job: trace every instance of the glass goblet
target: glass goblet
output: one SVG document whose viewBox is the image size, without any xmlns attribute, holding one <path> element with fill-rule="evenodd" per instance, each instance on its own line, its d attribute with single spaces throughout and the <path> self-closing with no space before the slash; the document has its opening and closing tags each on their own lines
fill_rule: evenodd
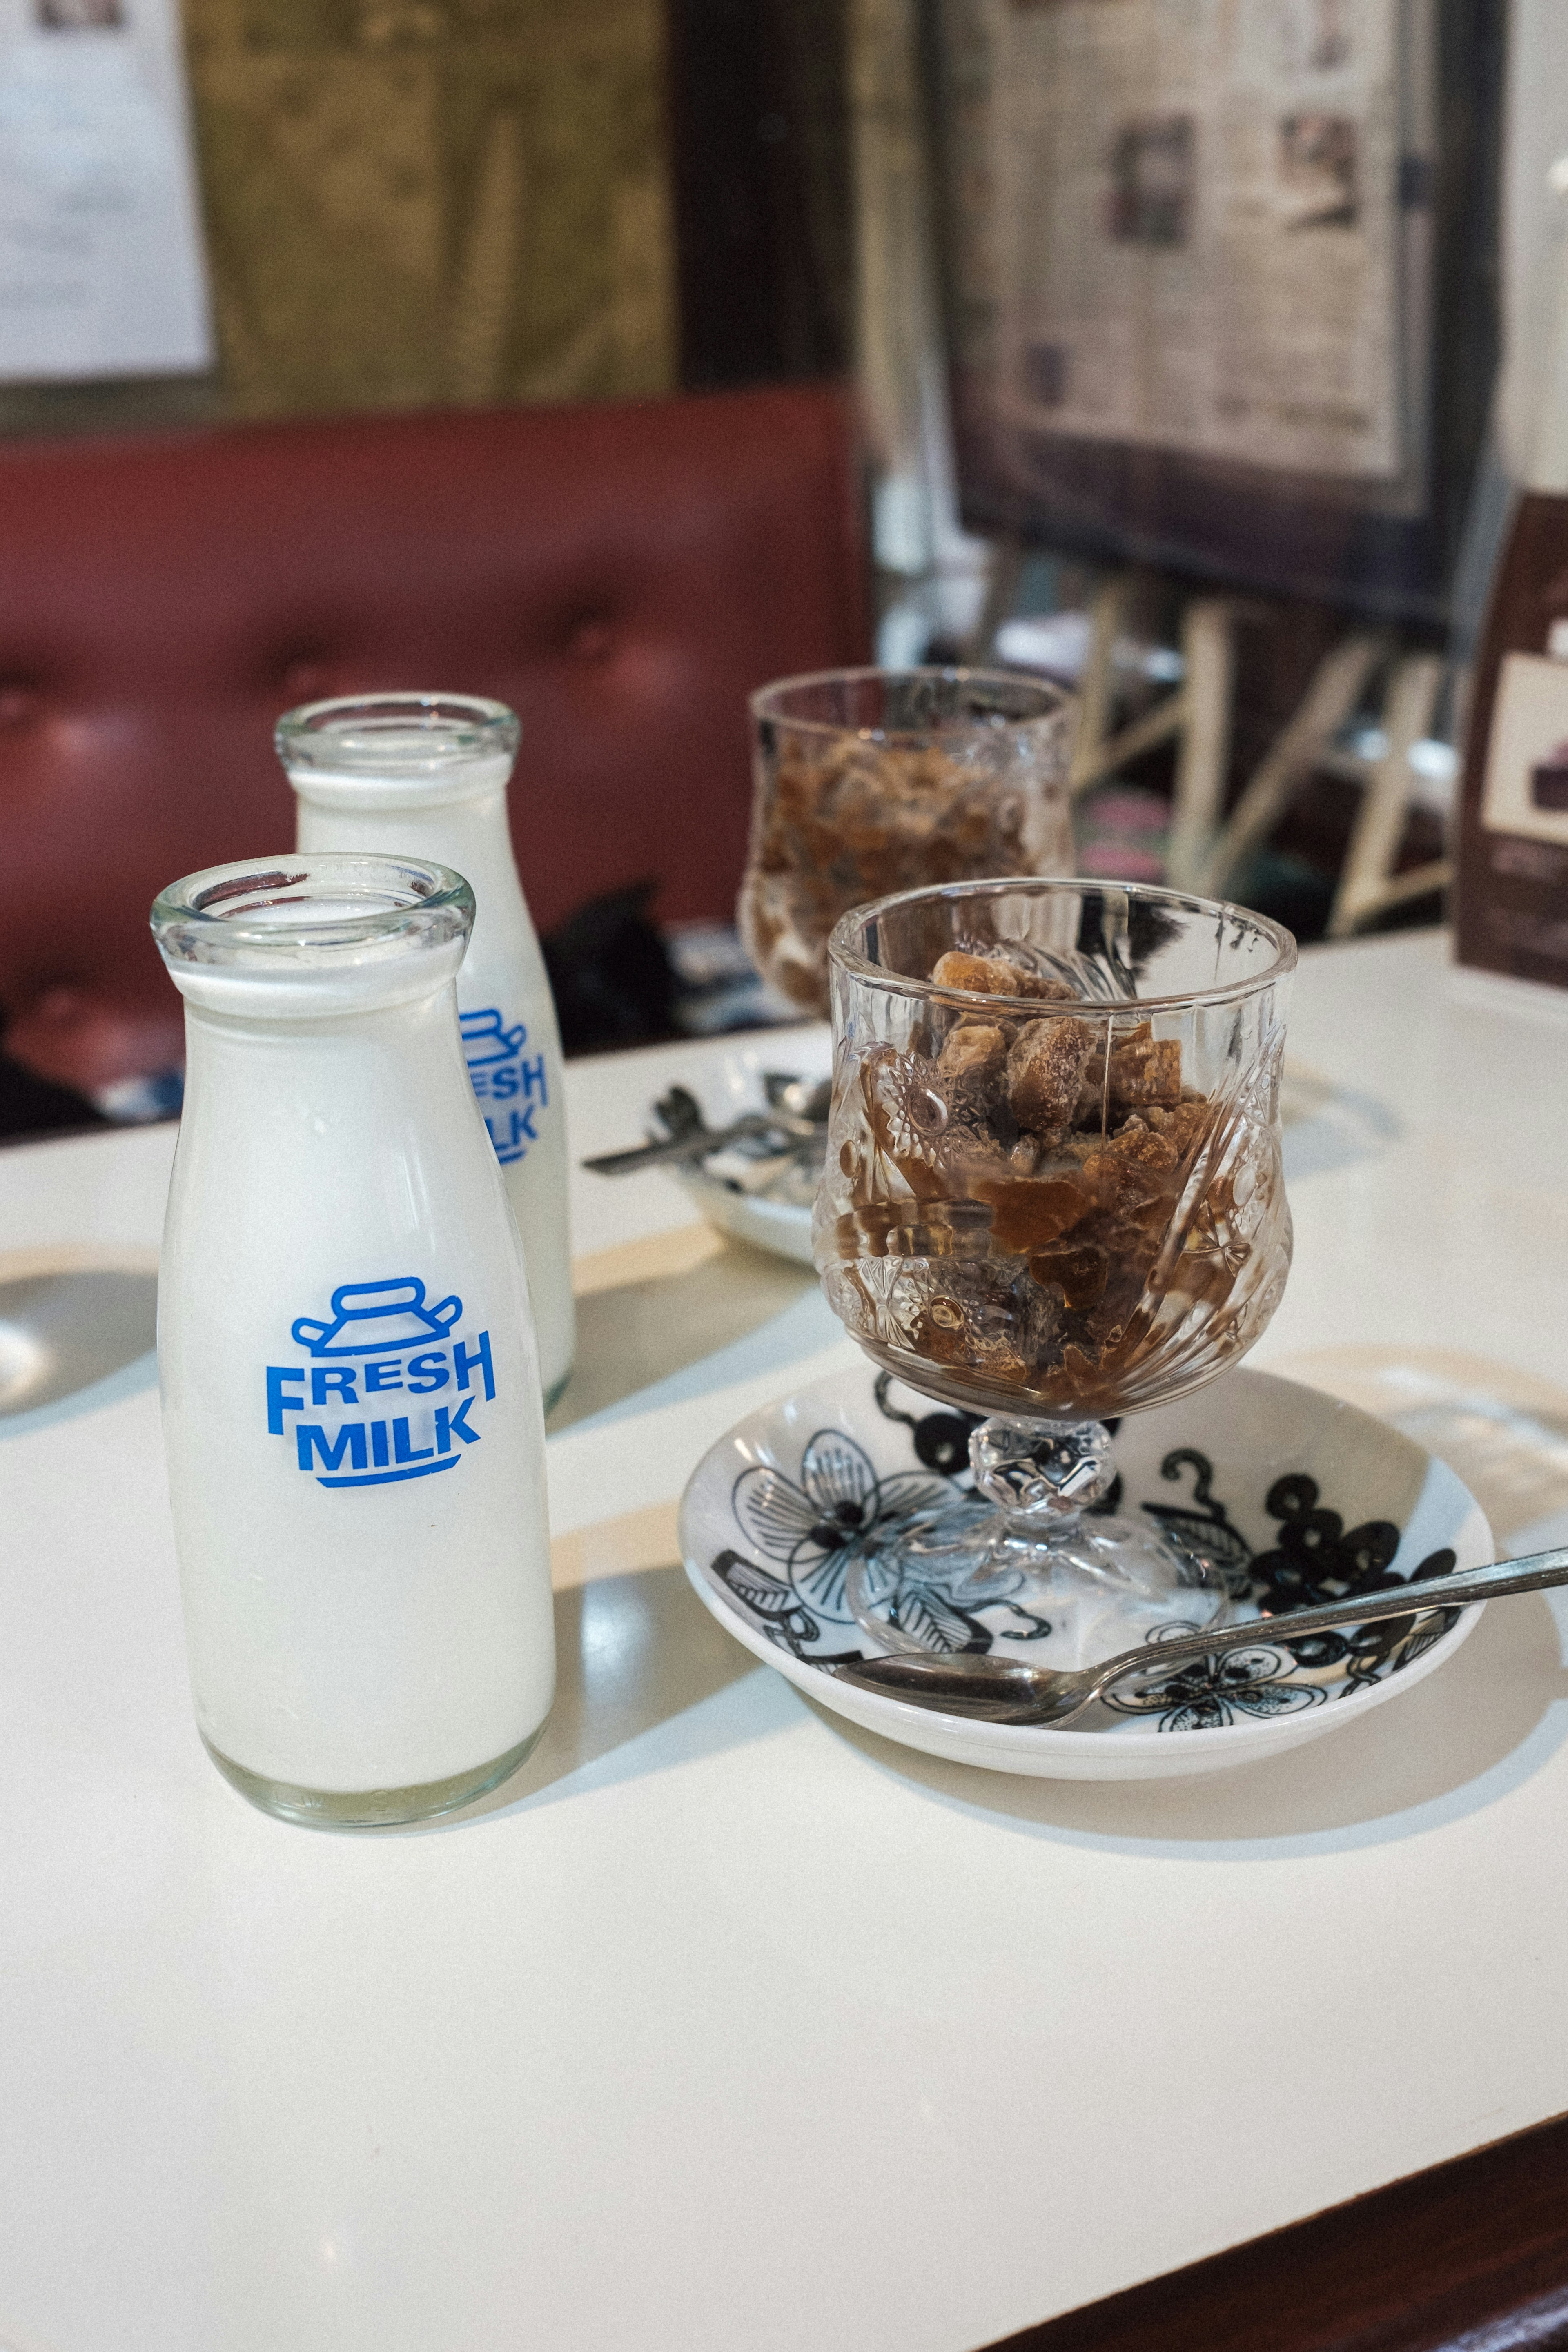
<svg viewBox="0 0 1568 2352">
<path fill-rule="evenodd" d="M 829 999 L 827 941 L 836 924 L 848 910 L 890 893 L 974 877 L 1072 872 L 1073 846 L 1068 785 L 1075 703 L 1057 686 L 1014 672 L 928 668 L 833 670 L 777 681 L 752 696 L 754 793 L 751 847 L 736 910 L 742 940 L 763 978 L 804 1011 L 825 1015 Z"/>
<path fill-rule="evenodd" d="M 1226 1576 L 1200 1548 L 1112 1513 L 1110 1420 L 1178 1399 L 1215 1378 L 1257 1341 L 1283 1294 L 1292 1240 L 1281 1171 L 1278 1086 L 1295 940 L 1279 926 L 1249 911 L 1137 885 L 1022 877 L 909 891 L 853 911 L 830 940 L 836 1070 L 826 1170 L 815 1213 L 814 1253 L 830 1306 L 883 1370 L 964 1415 L 978 1503 L 965 1495 L 856 1560 L 848 1595 L 858 1622 L 886 1647 L 963 1647 L 982 1637 L 981 1612 L 1003 1611 L 984 1631 L 1023 1638 L 1053 1664 L 1088 1664 L 1179 1624 L 1202 1629 L 1225 1612 Z"/>
</svg>

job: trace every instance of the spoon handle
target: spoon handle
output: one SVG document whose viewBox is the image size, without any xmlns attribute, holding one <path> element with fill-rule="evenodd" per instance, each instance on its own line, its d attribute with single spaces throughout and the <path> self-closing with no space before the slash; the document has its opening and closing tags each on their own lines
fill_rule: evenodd
<svg viewBox="0 0 1568 2352">
<path fill-rule="evenodd" d="M 1264 1643 L 1289 1642 L 1313 1633 L 1411 1615 L 1431 1608 L 1462 1606 L 1497 1597 L 1568 1583 L 1568 1549 L 1557 1549 L 1460 1573 L 1416 1580 L 1369 1594 L 1149 1644 L 1108 1661 L 1094 1683 L 1096 1696 L 1127 1674 Z"/>
<path fill-rule="evenodd" d="M 699 1159 L 732 1140 L 776 1128 L 781 1122 L 770 1117 L 753 1112 L 718 1130 L 701 1129 L 692 1135 L 650 1143 L 584 1160 L 581 1164 L 584 1170 L 610 1177 L 646 1168 Z"/>
</svg>

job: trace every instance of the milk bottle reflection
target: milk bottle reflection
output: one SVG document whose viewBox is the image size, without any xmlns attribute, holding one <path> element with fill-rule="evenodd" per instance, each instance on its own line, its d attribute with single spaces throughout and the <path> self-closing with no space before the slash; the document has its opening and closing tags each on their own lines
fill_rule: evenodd
<svg viewBox="0 0 1568 2352">
<path fill-rule="evenodd" d="M 523 1242 L 547 1407 L 563 1389 L 573 1361 L 574 1337 L 568 1224 L 566 1144 L 558 1028 L 547 976 L 518 877 L 508 824 L 507 786 L 519 740 L 519 721 L 503 705 L 474 698 L 410 693 L 325 701 L 290 711 L 278 723 L 277 747 L 299 801 L 299 845 L 305 851 L 360 850 L 438 858 L 468 877 L 477 896 L 475 931 L 458 989 L 470 1081 L 500 1161 Z"/>
<path fill-rule="evenodd" d="M 168 1209 L 160 1285 L 160 1363 L 170 1485 L 197 1723 L 218 1768 L 254 1801 L 287 1818 L 365 1826 L 412 1819 L 463 1802 L 516 1768 L 542 1727 L 553 1691 L 553 1653 L 539 1372 L 517 1231 L 465 1067 L 454 987 L 473 914 L 468 885 L 447 868 L 417 860 L 326 855 L 214 869 L 174 885 L 155 904 L 153 928 L 186 1006 L 187 1092 Z"/>
</svg>

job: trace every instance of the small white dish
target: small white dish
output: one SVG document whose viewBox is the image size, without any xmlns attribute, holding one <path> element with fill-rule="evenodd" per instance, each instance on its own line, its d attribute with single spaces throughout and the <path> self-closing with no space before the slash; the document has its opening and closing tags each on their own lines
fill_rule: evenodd
<svg viewBox="0 0 1568 2352">
<path fill-rule="evenodd" d="M 968 1421 L 867 1367 L 853 1366 L 749 1414 L 699 1463 L 681 1500 L 680 1538 L 687 1572 L 702 1602 L 743 1645 L 824 1706 L 893 1740 L 952 1760 L 1037 1777 L 1105 1780 L 1175 1777 L 1255 1761 L 1325 1735 L 1414 1686 L 1457 1650 L 1479 1619 L 1480 1608 L 1319 1636 L 1290 1648 L 1270 1642 L 1260 1620 L 1258 1645 L 1193 1669 L 1142 1705 L 1100 1706 L 1069 1729 L 995 1725 L 933 1712 L 838 1681 L 815 1663 L 871 1650 L 844 1601 L 844 1568 L 868 1534 L 936 1504 L 966 1509 Z M 1459 1479 L 1406 1436 L 1326 1393 L 1244 1369 L 1177 1403 L 1121 1421 L 1113 1447 L 1121 1490 L 1106 1499 L 1124 1514 L 1145 1510 L 1178 1542 L 1186 1525 L 1232 1580 L 1233 1617 L 1331 1599 L 1385 1571 L 1403 1577 L 1485 1565 L 1494 1555 L 1486 1517 Z M 952 1622 L 953 1646 L 991 1648 L 1049 1664 L 1049 1629 L 1003 1604 Z"/>
<path fill-rule="evenodd" d="M 826 1024 L 812 1024 L 742 1034 L 705 1066 L 699 1097 L 705 1118 L 714 1129 L 767 1106 L 763 1073 L 786 1073 L 814 1084 L 830 1074 L 832 1066 L 831 1034 Z M 808 1266 L 812 1264 L 810 1206 L 748 1192 L 712 1175 L 700 1165 L 679 1167 L 672 1171 L 706 1222 L 737 1238 Z"/>
</svg>

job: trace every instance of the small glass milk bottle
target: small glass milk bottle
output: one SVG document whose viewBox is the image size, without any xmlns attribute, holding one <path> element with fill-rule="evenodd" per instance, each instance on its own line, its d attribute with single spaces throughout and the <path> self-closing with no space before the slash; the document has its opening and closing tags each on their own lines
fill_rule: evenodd
<svg viewBox="0 0 1568 2352">
<path fill-rule="evenodd" d="M 466 1070 L 455 985 L 473 918 L 473 895 L 460 875 L 416 857 L 304 855 L 208 869 L 166 888 L 152 909 L 156 943 L 185 1002 L 187 1082 L 160 1269 L 159 1350 L 166 1453 L 196 1721 L 218 1769 L 261 1808 L 292 1821 L 377 1827 L 452 1809 L 507 1777 L 530 1751 L 552 1702 L 554 1664 L 541 1392 L 528 1291 L 515 1223 Z"/>
<path fill-rule="evenodd" d="M 524 1246 L 547 1412 L 567 1383 L 574 1353 L 563 1089 L 559 1031 L 545 968 L 517 873 L 508 824 L 507 788 L 521 730 L 514 714 L 500 703 L 458 696 L 411 693 L 325 700 L 287 713 L 275 730 L 278 751 L 299 800 L 298 844 L 301 851 L 373 851 L 435 857 L 468 877 L 478 900 L 473 940 L 459 979 L 458 997 L 468 1073 L 505 1177 Z"/>
</svg>

